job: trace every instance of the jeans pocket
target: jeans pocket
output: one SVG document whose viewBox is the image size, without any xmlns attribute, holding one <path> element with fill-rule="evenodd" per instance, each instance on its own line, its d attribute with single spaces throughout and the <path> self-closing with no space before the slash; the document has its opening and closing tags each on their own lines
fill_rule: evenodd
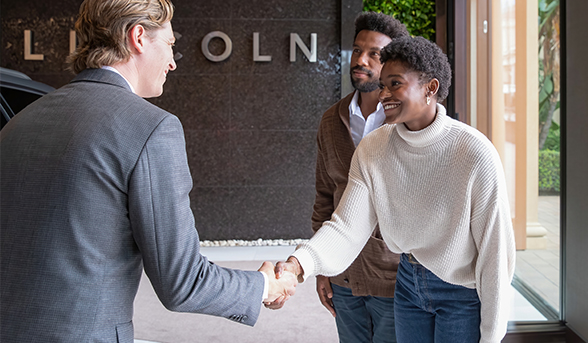
<svg viewBox="0 0 588 343">
<path fill-rule="evenodd" d="M 134 332 L 133 325 L 132 321 L 129 322 L 116 325 L 117 341 L 119 343 L 133 343 L 134 341 Z"/>
</svg>

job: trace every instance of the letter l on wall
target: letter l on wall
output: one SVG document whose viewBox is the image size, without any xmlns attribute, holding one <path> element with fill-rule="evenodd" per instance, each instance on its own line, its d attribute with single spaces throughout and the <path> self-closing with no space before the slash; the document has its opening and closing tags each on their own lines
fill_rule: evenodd
<svg viewBox="0 0 588 343">
<path fill-rule="evenodd" d="M 253 35 L 253 60 L 256 62 L 270 62 L 273 56 L 269 55 L 260 55 L 259 50 L 259 32 L 254 32 Z"/>
<path fill-rule="evenodd" d="M 24 30 L 24 59 L 27 60 L 43 60 L 45 55 L 41 54 L 32 54 L 32 37 L 31 30 Z"/>
</svg>

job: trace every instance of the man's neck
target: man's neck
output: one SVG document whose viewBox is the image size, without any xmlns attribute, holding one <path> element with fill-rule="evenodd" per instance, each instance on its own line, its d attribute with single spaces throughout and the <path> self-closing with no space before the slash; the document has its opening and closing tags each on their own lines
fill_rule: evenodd
<svg viewBox="0 0 588 343">
<path fill-rule="evenodd" d="M 370 114 L 376 111 L 379 100 L 379 94 L 380 92 L 378 88 L 374 91 L 366 93 L 362 92 L 359 92 L 358 103 L 364 118 L 367 119 Z"/>
<path fill-rule="evenodd" d="M 131 86 L 133 92 L 137 93 L 138 79 L 138 70 L 135 64 L 128 62 L 122 62 L 112 65 L 111 67 L 117 70 L 127 81 Z"/>
</svg>

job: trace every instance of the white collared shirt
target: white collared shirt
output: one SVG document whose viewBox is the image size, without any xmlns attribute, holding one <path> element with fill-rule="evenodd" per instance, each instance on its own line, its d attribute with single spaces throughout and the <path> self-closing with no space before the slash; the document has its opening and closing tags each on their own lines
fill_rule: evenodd
<svg viewBox="0 0 588 343">
<path fill-rule="evenodd" d="M 132 92 L 136 94 L 136 93 L 133 87 L 129 81 L 116 69 L 110 66 L 102 66 L 101 69 L 109 70 L 116 73 L 122 77 L 126 81 L 130 88 Z"/>
<path fill-rule="evenodd" d="M 377 106 L 376 111 L 372 113 L 365 119 L 358 104 L 359 95 L 360 91 L 356 91 L 349 105 L 351 135 L 355 145 L 357 147 L 362 138 L 374 130 L 380 127 L 384 123 L 385 117 L 384 110 L 382 105 L 379 101 Z"/>
</svg>

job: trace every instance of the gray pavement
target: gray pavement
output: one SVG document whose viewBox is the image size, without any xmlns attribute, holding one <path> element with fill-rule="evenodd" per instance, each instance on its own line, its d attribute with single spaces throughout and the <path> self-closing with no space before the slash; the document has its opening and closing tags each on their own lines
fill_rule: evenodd
<svg viewBox="0 0 588 343">
<path fill-rule="evenodd" d="M 206 315 L 171 312 L 164 308 L 156 296 L 148 279 L 143 275 L 135 303 L 134 327 L 136 343 L 184 343 L 193 342 L 220 343 L 224 342 L 247 343 L 261 342 L 276 343 L 295 343 L 304 342 L 337 343 L 338 339 L 334 318 L 321 305 L 315 290 L 316 282 L 314 276 L 298 286 L 296 294 L 282 309 L 275 311 L 262 308 L 258 322 L 253 328 L 221 318 Z M 201 252 L 217 264 L 225 267 L 249 270 L 257 270 L 265 259 L 274 262 L 284 259 L 294 250 L 295 246 L 251 247 L 238 247 L 218 247 L 202 248 Z M 537 321 L 546 320 L 528 301 L 513 289 L 514 294 L 510 319 L 516 321 Z"/>
<path fill-rule="evenodd" d="M 559 300 L 560 286 L 560 196 L 539 196 L 538 203 L 538 218 L 539 222 L 547 231 L 546 239 L 547 239 L 546 249 L 541 249 L 537 250 L 531 249 L 517 251 L 516 272 L 517 276 L 537 293 L 544 300 L 554 309 L 559 312 L 560 308 Z"/>
<path fill-rule="evenodd" d="M 164 308 L 156 296 L 147 278 L 144 274 L 135 303 L 135 313 L 134 318 L 135 338 L 137 343 L 149 342 L 166 343 L 201 342 L 234 342 L 253 343 L 264 342 L 287 343 L 310 342 L 333 343 L 338 342 L 334 318 L 321 305 L 315 290 L 315 279 L 311 278 L 303 283 L 298 285 L 296 295 L 287 302 L 283 309 L 273 311 L 262 307 L 258 322 L 253 328 L 221 318 L 199 314 L 173 313 Z M 217 264 L 226 267 L 249 270 L 257 270 L 265 259 L 275 262 L 280 259 L 285 259 L 294 247 L 268 247 L 253 249 L 252 248 L 229 248 L 203 249 L 203 253 Z M 261 260 L 233 261 L 221 261 L 224 259 L 239 258 L 233 257 L 235 252 L 248 254 L 245 258 Z"/>
</svg>

